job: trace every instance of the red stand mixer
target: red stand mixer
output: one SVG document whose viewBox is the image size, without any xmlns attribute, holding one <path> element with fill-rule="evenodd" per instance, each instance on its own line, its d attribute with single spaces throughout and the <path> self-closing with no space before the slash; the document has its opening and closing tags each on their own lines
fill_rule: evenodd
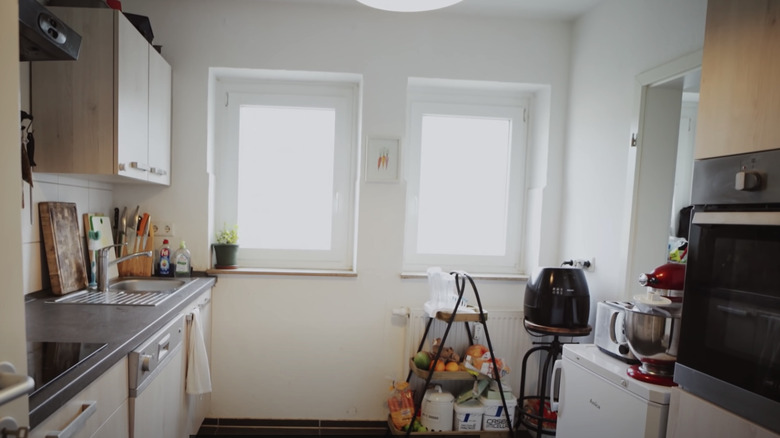
<svg viewBox="0 0 780 438">
<path fill-rule="evenodd" d="M 639 359 L 642 364 L 629 367 L 627 374 L 636 379 L 659 385 L 670 386 L 676 385 L 672 379 L 676 360 L 682 309 L 682 300 L 685 276 L 685 264 L 667 263 L 656 268 L 650 273 L 642 274 L 639 278 L 639 283 L 647 288 L 647 294 L 634 295 L 634 306 L 625 314 L 624 330 L 630 350 Z"/>
</svg>

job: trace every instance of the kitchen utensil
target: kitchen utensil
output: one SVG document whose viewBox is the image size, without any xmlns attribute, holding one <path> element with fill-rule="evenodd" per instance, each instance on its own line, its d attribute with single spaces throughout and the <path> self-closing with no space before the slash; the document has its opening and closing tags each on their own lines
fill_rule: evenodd
<svg viewBox="0 0 780 438">
<path fill-rule="evenodd" d="M 526 286 L 524 300 L 524 310 L 526 319 L 533 323 L 541 326 L 570 328 L 587 327 L 589 315 L 590 299 L 588 286 L 582 269 L 567 267 L 543 267 L 536 270 L 535 274 Z"/>
<path fill-rule="evenodd" d="M 113 240 L 116 242 L 120 241 L 119 240 L 118 229 L 119 231 L 119 210 L 116 206 L 114 209 L 114 213 L 112 227 L 112 232 Z"/>
<path fill-rule="evenodd" d="M 52 293 L 59 295 L 87 288 L 88 281 L 82 241 L 79 231 L 76 203 L 48 202 L 40 202 L 39 207 L 40 219 Z"/>
<path fill-rule="evenodd" d="M 89 225 L 95 230 L 100 232 L 100 237 L 97 243 L 97 248 L 103 248 L 114 244 L 110 231 L 111 231 L 109 219 L 107 216 L 93 214 L 89 216 Z M 117 278 L 119 275 L 117 265 L 109 263 L 108 274 L 108 279 Z M 114 251 L 109 251 L 109 262 L 110 262 L 116 259 L 116 255 Z"/>
<path fill-rule="evenodd" d="M 654 308 L 647 311 L 640 311 L 635 307 L 625 313 L 625 333 L 631 352 L 641 361 L 641 366 L 631 366 L 627 374 L 640 380 L 668 386 L 673 385 L 671 379 L 674 373 L 674 365 L 676 361 L 680 327 L 680 316 L 658 308 Z"/>
<path fill-rule="evenodd" d="M 120 221 L 119 236 L 118 242 L 120 245 L 124 245 L 126 241 L 127 216 L 127 207 L 123 207 L 122 213 Z M 123 246 L 118 248 L 117 255 L 121 255 Z"/>
<path fill-rule="evenodd" d="M 143 249 L 145 244 L 143 237 L 145 236 L 144 231 L 146 227 L 148 220 L 149 215 L 147 213 L 143 213 L 143 214 L 137 229 L 137 234 L 134 251 L 132 252 L 137 252 Z M 144 241 L 143 244 L 142 246 L 142 241 Z"/>
<path fill-rule="evenodd" d="M 95 252 L 98 248 L 96 243 L 100 237 L 100 232 L 90 229 L 86 232 L 87 236 L 88 253 L 90 258 L 89 271 L 89 279 L 88 288 L 93 289 L 97 287 L 96 263 L 95 260 Z"/>
<path fill-rule="evenodd" d="M 137 232 L 139 221 L 138 215 L 140 210 L 140 206 L 137 206 L 135 212 L 129 217 L 126 231 L 128 240 L 127 251 L 130 252 L 134 249 L 135 240 Z"/>
<path fill-rule="evenodd" d="M 145 250 L 146 248 L 147 240 L 151 221 L 150 220 L 150 216 L 148 213 L 144 213 L 140 228 L 142 229 L 141 234 L 142 238 L 142 242 L 140 246 L 140 250 Z"/>
</svg>

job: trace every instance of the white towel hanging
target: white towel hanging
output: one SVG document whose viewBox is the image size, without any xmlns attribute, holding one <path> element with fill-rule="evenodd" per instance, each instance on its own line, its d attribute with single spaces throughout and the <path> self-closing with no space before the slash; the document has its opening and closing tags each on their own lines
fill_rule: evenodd
<svg viewBox="0 0 780 438">
<path fill-rule="evenodd" d="M 201 327 L 199 310 L 197 308 L 192 311 L 192 318 L 190 327 L 187 357 L 186 388 L 186 393 L 194 395 L 209 393 L 212 391 L 210 376 L 210 372 L 206 347 Z"/>
</svg>

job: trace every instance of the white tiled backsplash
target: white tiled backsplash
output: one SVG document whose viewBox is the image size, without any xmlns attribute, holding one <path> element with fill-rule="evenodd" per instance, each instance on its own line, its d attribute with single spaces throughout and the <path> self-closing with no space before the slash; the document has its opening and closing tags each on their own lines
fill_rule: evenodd
<svg viewBox="0 0 780 438">
<path fill-rule="evenodd" d="M 99 213 L 108 215 L 112 212 L 113 194 L 113 185 L 79 178 L 49 174 L 41 174 L 35 173 L 33 177 L 34 186 L 32 192 L 32 203 L 30 199 L 30 188 L 28 184 L 22 183 L 23 189 L 24 207 L 21 212 L 22 218 L 22 250 L 24 277 L 23 283 L 25 294 L 41 290 L 50 286 L 46 264 L 45 253 L 41 238 L 38 210 L 37 203 L 42 202 L 72 202 L 77 204 L 77 212 L 80 218 L 85 213 Z M 83 221 L 79 221 L 80 225 L 80 235 L 84 237 Z"/>
</svg>

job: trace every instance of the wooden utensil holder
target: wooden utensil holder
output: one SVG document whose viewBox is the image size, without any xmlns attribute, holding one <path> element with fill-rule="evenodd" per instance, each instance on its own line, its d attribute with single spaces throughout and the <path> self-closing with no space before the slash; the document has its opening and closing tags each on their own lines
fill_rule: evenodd
<svg viewBox="0 0 780 438">
<path fill-rule="evenodd" d="M 120 277 L 149 277 L 153 275 L 154 271 L 154 228 L 149 218 L 149 234 L 147 239 L 145 248 L 138 249 L 141 251 L 152 251 L 152 257 L 141 256 L 133 258 L 117 264 Z M 130 254 L 130 248 L 124 247 L 122 252 L 122 256 Z M 136 238 L 143 239 L 143 236 L 136 236 Z"/>
</svg>

